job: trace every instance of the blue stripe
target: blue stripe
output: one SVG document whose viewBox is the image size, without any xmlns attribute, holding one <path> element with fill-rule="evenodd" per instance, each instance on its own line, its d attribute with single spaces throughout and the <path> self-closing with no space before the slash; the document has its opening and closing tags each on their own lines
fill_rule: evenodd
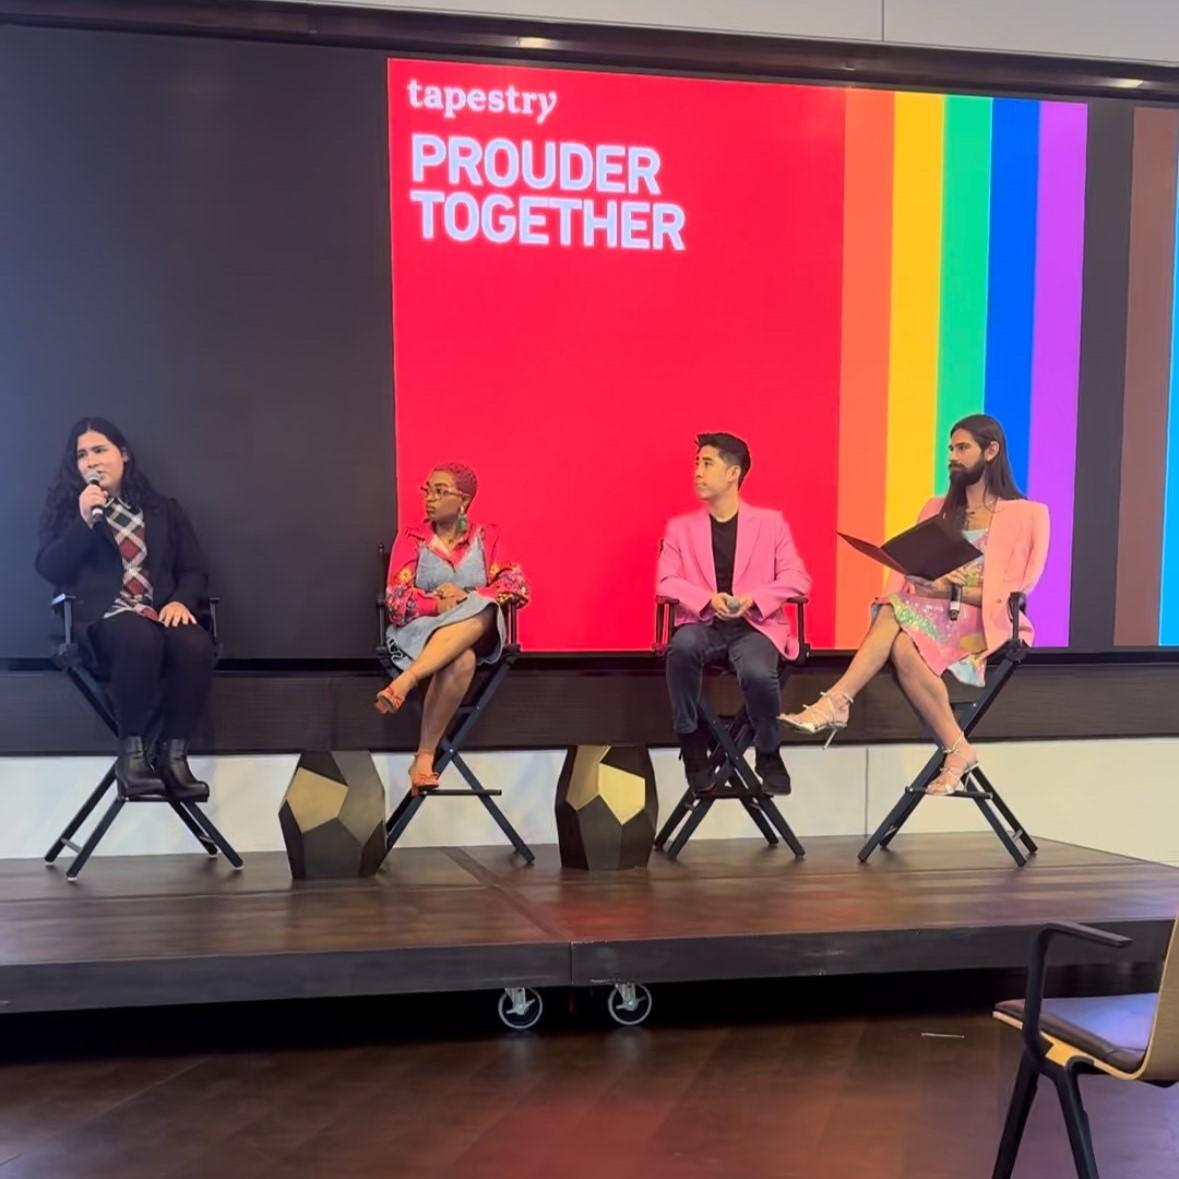
<svg viewBox="0 0 1179 1179">
<path fill-rule="evenodd" d="M 1171 357 L 1167 438 L 1167 451 L 1160 592 L 1159 643 L 1163 645 L 1179 645 L 1179 205 L 1177 205 L 1175 247 L 1173 268 Z"/>
<path fill-rule="evenodd" d="M 985 396 L 985 410 L 1003 424 L 1008 440 L 1010 459 L 1017 484 L 1025 490 L 1028 484 L 1034 310 L 1039 129 L 1039 102 L 1021 99 L 996 99 L 993 106 L 993 122 Z"/>
</svg>

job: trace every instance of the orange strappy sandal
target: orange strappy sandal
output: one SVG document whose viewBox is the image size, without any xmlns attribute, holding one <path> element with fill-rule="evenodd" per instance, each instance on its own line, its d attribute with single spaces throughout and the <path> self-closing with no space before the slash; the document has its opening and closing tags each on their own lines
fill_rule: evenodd
<svg viewBox="0 0 1179 1179">
<path fill-rule="evenodd" d="M 384 715 L 391 715 L 397 713 L 405 704 L 407 697 L 393 691 L 392 682 L 378 692 L 374 700 L 374 709 Z M 414 680 L 410 687 L 411 691 L 418 681 Z"/>
<path fill-rule="evenodd" d="M 439 775 L 434 772 L 424 772 L 411 769 L 409 776 L 411 793 L 415 795 L 437 788 L 439 784 Z"/>
</svg>

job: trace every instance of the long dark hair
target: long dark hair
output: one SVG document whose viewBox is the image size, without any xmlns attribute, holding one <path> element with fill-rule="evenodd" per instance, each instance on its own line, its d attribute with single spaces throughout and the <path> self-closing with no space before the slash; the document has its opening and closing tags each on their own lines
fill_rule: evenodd
<svg viewBox="0 0 1179 1179">
<path fill-rule="evenodd" d="M 78 439 L 89 430 L 103 435 L 126 455 L 120 495 L 132 508 L 144 508 L 156 500 L 156 493 L 136 462 L 134 453 L 123 432 L 113 423 L 103 417 L 89 416 L 81 419 L 71 427 L 59 468 L 48 490 L 40 522 L 40 533 L 43 540 L 51 538 L 63 530 L 71 515 L 77 512 L 77 501 L 86 483 L 78 469 L 77 454 Z"/>
<path fill-rule="evenodd" d="M 1001 424 L 993 417 L 983 414 L 972 414 L 961 419 L 951 427 L 950 436 L 959 430 L 967 431 L 984 452 L 993 441 L 999 444 L 999 450 L 995 458 L 987 462 L 984 475 L 987 491 L 997 499 L 1010 500 L 1026 498 L 1015 482 L 1009 458 L 1007 441 Z M 941 517 L 960 529 L 965 522 L 966 490 L 964 485 L 951 479 L 949 487 L 940 511 Z"/>
</svg>

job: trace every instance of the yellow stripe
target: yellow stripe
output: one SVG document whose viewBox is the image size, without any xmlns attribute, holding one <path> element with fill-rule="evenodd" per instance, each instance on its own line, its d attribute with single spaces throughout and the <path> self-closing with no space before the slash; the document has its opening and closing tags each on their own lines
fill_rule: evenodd
<svg viewBox="0 0 1179 1179">
<path fill-rule="evenodd" d="M 891 316 L 885 518 L 886 534 L 892 536 L 913 524 L 923 503 L 933 494 L 935 462 L 938 455 L 935 437 L 937 401 L 943 163 L 944 96 L 900 92 L 896 95 L 894 152 Z"/>
</svg>

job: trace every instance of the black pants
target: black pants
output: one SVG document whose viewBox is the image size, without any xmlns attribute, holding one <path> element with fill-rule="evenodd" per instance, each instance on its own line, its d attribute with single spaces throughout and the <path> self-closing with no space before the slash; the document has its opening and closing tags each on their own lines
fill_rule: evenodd
<svg viewBox="0 0 1179 1179">
<path fill-rule="evenodd" d="M 704 666 L 728 663 L 736 674 L 754 730 L 755 747 L 760 753 L 778 750 L 780 737 L 777 717 L 781 709 L 779 672 L 780 654 L 770 640 L 743 620 L 719 620 L 711 624 L 693 623 L 680 626 L 674 633 L 667 652 L 666 672 L 675 733 L 682 735 L 694 732 L 698 726 L 698 709 Z"/>
<path fill-rule="evenodd" d="M 214 659 L 212 639 L 199 624 L 168 628 L 128 611 L 96 623 L 91 633 L 93 644 L 109 683 L 121 737 L 144 736 L 151 718 L 158 710 L 162 712 L 162 739 L 190 739 L 204 708 L 211 684 Z"/>
</svg>

